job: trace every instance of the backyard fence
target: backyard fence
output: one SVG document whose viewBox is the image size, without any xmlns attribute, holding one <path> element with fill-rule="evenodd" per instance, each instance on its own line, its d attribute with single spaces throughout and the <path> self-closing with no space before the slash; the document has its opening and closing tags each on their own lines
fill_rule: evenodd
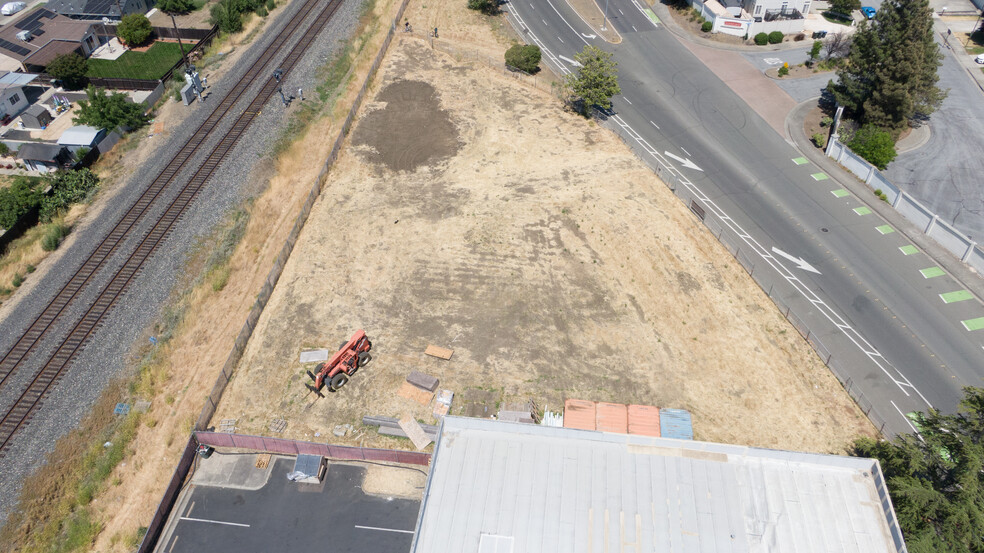
<svg viewBox="0 0 984 553">
<path fill-rule="evenodd" d="M 356 447 L 269 437 L 234 434 L 230 433 L 196 431 L 194 435 L 198 443 L 214 447 L 236 448 L 268 453 L 290 455 L 307 454 L 318 455 L 338 460 L 359 460 L 388 462 L 426 466 L 430 464 L 431 455 L 427 453 L 407 451 Z"/>
<path fill-rule="evenodd" d="M 773 302 L 779 311 L 813 349 L 821 360 L 831 371 L 858 406 L 882 434 L 886 425 L 886 419 L 853 381 L 843 364 L 842 360 L 836 357 L 822 341 L 820 335 L 811 328 L 801 313 L 796 312 L 784 299 L 774 285 L 775 275 L 761 268 L 769 266 L 762 261 L 763 265 L 757 269 L 756 259 L 760 257 L 750 246 L 746 246 L 741 237 L 734 231 L 711 210 L 706 208 L 700 199 L 695 197 L 686 186 L 662 166 L 656 165 L 654 171 L 675 194 L 706 227 L 711 232 Z M 621 134 L 617 134 L 628 146 L 632 146 Z"/>
<path fill-rule="evenodd" d="M 195 459 L 195 455 L 198 444 L 194 435 L 190 435 L 188 441 L 177 466 L 170 480 L 163 497 L 157 508 L 138 549 L 138 553 L 149 553 L 153 550 L 168 519 L 170 512 L 176 501 L 186 478 Z"/>
</svg>

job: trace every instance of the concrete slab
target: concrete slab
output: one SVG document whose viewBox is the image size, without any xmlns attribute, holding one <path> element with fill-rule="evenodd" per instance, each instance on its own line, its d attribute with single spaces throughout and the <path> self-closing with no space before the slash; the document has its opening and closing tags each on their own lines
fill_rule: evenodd
<svg viewBox="0 0 984 553">
<path fill-rule="evenodd" d="M 261 489 L 268 482 L 272 469 L 272 465 L 268 464 L 265 469 L 259 469 L 255 467 L 257 454 L 253 453 L 243 454 L 224 454 L 214 453 L 209 459 L 201 459 L 192 479 L 192 484 L 199 486 L 221 487 L 234 489 L 253 490 Z"/>
</svg>

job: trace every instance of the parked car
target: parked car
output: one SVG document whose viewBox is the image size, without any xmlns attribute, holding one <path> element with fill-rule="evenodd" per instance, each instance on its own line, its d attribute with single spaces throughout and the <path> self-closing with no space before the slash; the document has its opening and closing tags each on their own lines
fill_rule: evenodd
<svg viewBox="0 0 984 553">
<path fill-rule="evenodd" d="M 865 17 L 869 20 L 873 19 L 876 13 L 875 8 L 871 7 L 862 7 L 860 10 Z"/>
<path fill-rule="evenodd" d="M 984 64 L 984 54 L 979 54 L 975 59 L 976 63 L 980 64 Z"/>
<path fill-rule="evenodd" d="M 9 2 L 0 7 L 0 14 L 5 16 L 9 16 L 17 13 L 20 11 L 24 10 L 27 6 L 25 2 Z"/>
</svg>

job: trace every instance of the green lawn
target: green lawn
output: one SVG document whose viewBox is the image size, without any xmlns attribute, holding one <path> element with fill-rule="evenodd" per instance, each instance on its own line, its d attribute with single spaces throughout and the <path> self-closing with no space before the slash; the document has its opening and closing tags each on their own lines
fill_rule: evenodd
<svg viewBox="0 0 984 553">
<path fill-rule="evenodd" d="M 841 25 L 850 26 L 852 22 L 852 19 L 845 18 L 841 15 L 830 11 L 826 11 L 821 13 L 822 17 L 829 22 Z"/>
<path fill-rule="evenodd" d="M 160 79 L 181 57 L 180 50 L 177 43 L 163 42 L 156 42 L 145 52 L 128 51 L 115 60 L 89 59 L 87 76 L 92 77 L 145 79 Z M 193 45 L 184 43 L 185 51 L 189 51 Z"/>
</svg>

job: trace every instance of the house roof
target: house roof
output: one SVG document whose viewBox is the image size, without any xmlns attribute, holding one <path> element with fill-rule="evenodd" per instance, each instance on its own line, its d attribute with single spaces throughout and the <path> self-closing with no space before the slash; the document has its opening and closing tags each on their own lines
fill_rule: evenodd
<svg viewBox="0 0 984 553">
<path fill-rule="evenodd" d="M 39 75 L 25 73 L 13 72 L 9 72 L 0 77 L 0 90 L 5 90 L 9 88 L 18 88 L 28 84 L 35 80 Z"/>
<path fill-rule="evenodd" d="M 57 40 L 53 40 L 34 53 L 26 57 L 23 61 L 34 66 L 45 66 L 59 56 L 71 53 L 77 50 L 80 46 L 80 42 Z"/>
<path fill-rule="evenodd" d="M 14 23 L 0 27 L 0 52 L 21 62 L 44 48 L 53 41 L 58 41 L 75 43 L 76 48 L 91 28 L 92 22 L 74 20 L 46 9 L 40 9 L 31 13 L 25 18 Z M 27 42 L 16 37 L 18 33 L 25 30 L 30 31 L 32 38 Z M 44 65 L 35 60 L 31 60 L 34 65 Z"/>
<path fill-rule="evenodd" d="M 25 143 L 20 146 L 17 152 L 18 158 L 28 160 L 55 162 L 63 150 L 63 146 L 45 143 Z"/>
<path fill-rule="evenodd" d="M 94 143 L 98 136 L 101 130 L 88 126 L 74 126 L 64 131 L 58 140 L 58 144 L 67 145 L 81 145 L 88 146 Z"/>
<path fill-rule="evenodd" d="M 46 5 L 48 9 L 63 15 L 70 16 L 105 17 L 120 18 L 120 13 L 116 0 L 49 0 Z M 127 6 L 131 0 L 120 0 L 119 3 L 123 8 L 124 12 L 127 12 Z"/>
<path fill-rule="evenodd" d="M 27 108 L 24 112 L 24 114 L 36 117 L 43 114 L 48 114 L 50 117 L 50 112 L 43 105 L 39 104 L 34 104 Z"/>
<path fill-rule="evenodd" d="M 634 552 L 817 552 L 900 553 L 906 551 L 877 460 L 781 451 L 720 444 L 447 416 L 443 420 L 417 522 L 411 552 L 511 553 L 624 551 L 629 544 Z"/>
</svg>

